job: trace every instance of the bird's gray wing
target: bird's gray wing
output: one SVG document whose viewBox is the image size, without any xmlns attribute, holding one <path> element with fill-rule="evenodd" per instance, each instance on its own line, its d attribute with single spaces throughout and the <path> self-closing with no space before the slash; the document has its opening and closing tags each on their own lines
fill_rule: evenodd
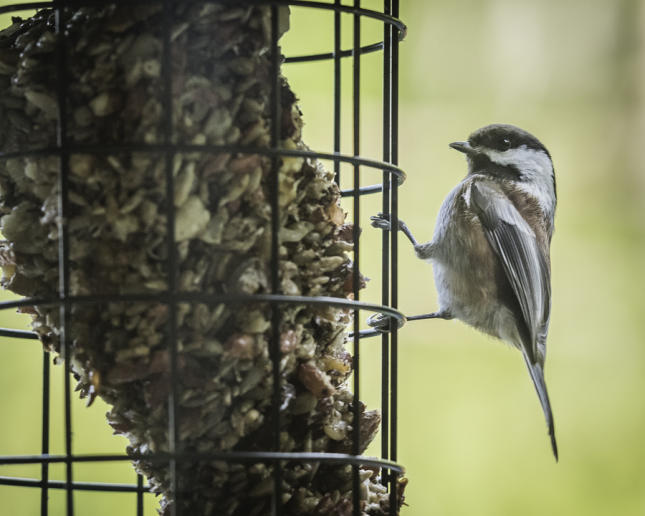
<svg viewBox="0 0 645 516">
<path fill-rule="evenodd" d="M 527 356 L 532 363 L 544 364 L 545 344 L 550 308 L 550 270 L 547 260 L 540 248 L 533 230 L 504 192 L 495 185 L 485 181 L 474 181 L 471 187 L 471 206 L 481 221 L 486 237 L 501 263 L 505 274 L 517 299 L 526 328 L 530 337 L 530 343 L 524 343 Z"/>
</svg>

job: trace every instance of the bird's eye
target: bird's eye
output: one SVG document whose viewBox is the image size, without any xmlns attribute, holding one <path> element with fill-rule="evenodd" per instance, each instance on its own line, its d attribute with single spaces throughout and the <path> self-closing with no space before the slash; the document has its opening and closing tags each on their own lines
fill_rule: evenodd
<svg viewBox="0 0 645 516">
<path fill-rule="evenodd" d="M 503 150 L 507 150 L 511 148 L 511 142 L 510 138 L 503 138 L 501 142 L 502 151 Z"/>
</svg>

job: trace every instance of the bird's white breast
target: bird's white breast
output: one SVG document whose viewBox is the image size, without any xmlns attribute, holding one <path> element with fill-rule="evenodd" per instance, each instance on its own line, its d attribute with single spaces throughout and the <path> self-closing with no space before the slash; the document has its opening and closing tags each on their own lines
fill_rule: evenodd
<svg viewBox="0 0 645 516">
<path fill-rule="evenodd" d="M 486 153 L 491 161 L 504 166 L 512 165 L 521 172 L 522 180 L 516 183 L 517 187 L 537 200 L 542 210 L 547 216 L 552 218 L 555 211 L 555 205 L 554 176 L 552 163 L 550 158 L 544 151 L 527 148 L 524 144 L 523 146 L 505 151 L 488 150 Z"/>
</svg>

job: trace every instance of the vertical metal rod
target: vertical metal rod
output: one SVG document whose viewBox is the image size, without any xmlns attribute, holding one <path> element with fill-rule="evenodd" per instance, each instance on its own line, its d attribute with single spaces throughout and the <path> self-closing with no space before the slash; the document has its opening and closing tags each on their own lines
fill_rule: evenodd
<svg viewBox="0 0 645 516">
<path fill-rule="evenodd" d="M 42 403 L 42 435 L 41 454 L 45 455 L 49 454 L 50 410 L 50 353 L 43 350 L 43 380 Z M 41 492 L 41 516 L 48 516 L 48 492 L 49 470 L 49 464 L 46 460 L 41 463 L 41 479 L 42 483 Z"/>
<path fill-rule="evenodd" d="M 341 50 L 341 13 L 337 9 L 334 13 L 334 153 L 340 153 L 341 149 L 341 58 L 340 54 Z M 334 163 L 335 181 L 337 185 L 340 185 L 340 162 L 335 159 Z M 341 0 L 335 0 L 335 6 L 341 6 Z"/>
<path fill-rule="evenodd" d="M 179 410 L 178 403 L 180 394 L 179 387 L 177 337 L 177 299 L 176 295 L 177 273 L 175 231 L 174 180 L 173 170 L 174 166 L 175 150 L 171 147 L 173 134 L 172 103 L 173 105 L 172 87 L 171 33 L 172 27 L 172 0 L 164 0 L 162 25 L 163 39 L 162 56 L 163 104 L 163 137 L 166 148 L 164 156 L 165 160 L 166 206 L 167 259 L 168 307 L 169 314 L 168 325 L 168 341 L 170 368 L 170 379 L 171 383 L 168 398 L 168 444 L 171 457 L 169 464 L 169 471 L 172 497 L 171 516 L 179 516 L 181 500 L 178 473 L 177 455 L 180 447 L 178 435 L 179 423 Z"/>
<path fill-rule="evenodd" d="M 57 97 L 58 107 L 57 142 L 60 169 L 59 178 L 58 211 L 58 239 L 59 284 L 60 314 L 60 338 L 61 355 L 64 361 L 63 386 L 64 395 L 66 490 L 66 514 L 70 516 L 74 515 L 73 490 L 72 484 L 73 478 L 71 400 L 70 368 L 71 354 L 69 332 L 70 328 L 69 279 L 70 272 L 69 253 L 68 214 L 69 214 L 68 199 L 69 152 L 67 128 L 67 101 L 68 79 L 64 11 L 64 0 L 55 0 L 53 5 L 55 9 L 55 29 L 58 40 L 56 51 L 57 55 Z"/>
<path fill-rule="evenodd" d="M 143 476 L 139 474 L 137 476 L 137 485 L 136 508 L 136 512 L 137 516 L 143 516 L 144 512 L 143 507 L 143 495 L 144 493 Z"/>
<path fill-rule="evenodd" d="M 280 56 L 278 44 L 279 32 L 279 8 L 274 4 L 271 8 L 271 114 L 271 147 L 276 150 L 280 144 L 281 114 L 281 88 L 279 71 L 280 61 Z M 272 336 L 270 348 L 273 370 L 272 423 L 272 446 L 275 451 L 280 451 L 280 429 L 281 425 L 280 416 L 281 394 L 280 369 L 281 356 L 280 345 L 280 310 L 276 305 L 272 305 Z M 280 160 L 278 156 L 274 155 L 271 161 L 270 189 L 271 219 L 271 292 L 277 294 L 280 290 L 279 265 L 279 172 Z M 277 460 L 274 464 L 274 485 L 272 501 L 272 515 L 278 516 L 282 515 L 282 464 Z"/>
<path fill-rule="evenodd" d="M 361 18 L 360 14 L 354 14 L 353 35 L 353 156 L 360 156 L 360 54 Z M 359 311 L 354 309 L 354 331 L 353 354 L 354 380 L 352 453 L 358 456 L 360 452 L 360 368 Z M 360 248 L 359 244 L 360 226 L 360 169 L 359 165 L 354 165 L 353 190 L 353 241 L 354 251 L 353 274 L 353 294 L 355 300 L 359 300 L 360 278 Z M 352 481 L 353 515 L 357 516 L 361 515 L 360 502 L 360 486 L 359 469 L 358 465 L 352 465 Z M 360 0 L 354 0 L 354 8 L 360 8 Z"/>
<path fill-rule="evenodd" d="M 389 162 L 391 158 L 391 43 L 392 32 L 390 24 L 384 23 L 383 83 L 383 162 Z M 386 460 L 389 456 L 389 399 L 390 395 L 389 388 L 389 333 L 383 333 L 381 340 L 381 410 L 382 414 L 381 437 L 381 456 Z M 389 302 L 390 278 L 389 232 L 382 232 L 382 270 L 381 274 L 382 282 L 382 305 L 387 306 Z M 387 216 L 390 212 L 390 186 L 391 174 L 384 171 L 382 175 L 383 190 L 382 195 L 382 212 Z M 391 12 L 391 0 L 384 0 L 384 13 L 388 16 Z M 381 481 L 385 486 L 388 482 L 388 470 L 383 469 L 381 473 Z"/>
<path fill-rule="evenodd" d="M 396 462 L 398 455 L 397 445 L 398 433 L 397 421 L 398 413 L 398 328 L 395 324 L 391 337 L 391 411 L 390 428 L 391 438 L 390 459 Z M 398 165 L 398 122 L 399 70 L 399 37 L 398 30 L 393 28 L 391 65 L 392 69 L 391 92 L 392 112 L 391 148 L 393 164 Z M 391 305 L 394 309 L 398 307 L 398 231 L 390 231 L 391 245 Z M 391 216 L 393 227 L 398 227 L 398 182 L 395 178 L 392 182 L 391 201 L 392 216 Z M 391 496 L 390 500 L 391 514 L 396 515 L 398 511 L 397 494 L 397 485 L 398 475 L 391 475 L 391 481 L 390 492 Z M 392 0 L 392 14 L 395 18 L 399 18 L 399 0 Z"/>
</svg>

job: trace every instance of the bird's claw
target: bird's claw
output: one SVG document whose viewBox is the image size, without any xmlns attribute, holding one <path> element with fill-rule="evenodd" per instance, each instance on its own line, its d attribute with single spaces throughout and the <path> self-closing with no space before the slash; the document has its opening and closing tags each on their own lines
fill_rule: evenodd
<svg viewBox="0 0 645 516">
<path fill-rule="evenodd" d="M 381 313 L 377 313 L 372 315 L 367 318 L 367 324 L 374 329 L 379 332 L 384 333 L 391 331 L 390 321 L 396 320 L 397 328 L 401 328 L 405 324 L 405 319 L 399 320 L 387 315 Z"/>
<path fill-rule="evenodd" d="M 376 215 L 370 217 L 372 227 L 378 228 L 389 231 L 391 228 L 391 224 L 389 219 L 389 215 L 384 215 L 383 213 L 379 213 Z"/>
</svg>

